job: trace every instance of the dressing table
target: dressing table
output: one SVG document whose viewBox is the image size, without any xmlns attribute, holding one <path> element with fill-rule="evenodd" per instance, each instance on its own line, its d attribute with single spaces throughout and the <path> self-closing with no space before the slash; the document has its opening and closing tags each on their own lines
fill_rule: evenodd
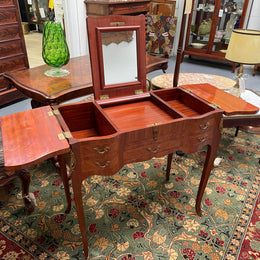
<svg viewBox="0 0 260 260">
<path fill-rule="evenodd" d="M 208 149 L 197 194 L 195 210 L 201 216 L 201 202 L 218 148 L 221 136 L 223 110 L 199 97 L 185 88 L 179 87 L 151 92 L 146 92 L 145 49 L 145 20 L 144 16 L 133 17 L 129 16 L 112 16 L 108 17 L 89 17 L 87 22 L 88 28 L 93 83 L 95 100 L 51 107 L 46 106 L 7 116 L 1 118 L 1 124 L 5 165 L 6 170 L 19 170 L 33 165 L 54 156 L 59 156 L 60 168 L 68 201 L 70 208 L 70 197 L 68 179 L 66 168 L 66 156 L 70 157 L 71 179 L 86 260 L 88 256 L 88 242 L 82 196 L 82 181 L 92 175 L 111 176 L 120 170 L 125 164 L 143 161 L 156 157 L 168 155 L 166 175 L 166 180 L 170 180 L 170 172 L 173 153 L 177 150 L 181 150 L 186 153 L 194 153 L 206 145 Z M 248 104 L 247 113 L 255 113 L 258 108 Z M 111 48 L 116 49 L 111 59 Z M 120 73 L 113 74 L 115 69 L 120 69 Z M 112 35 L 120 36 L 120 40 L 116 40 Z M 240 110 L 240 106 L 232 108 Z"/>
</svg>

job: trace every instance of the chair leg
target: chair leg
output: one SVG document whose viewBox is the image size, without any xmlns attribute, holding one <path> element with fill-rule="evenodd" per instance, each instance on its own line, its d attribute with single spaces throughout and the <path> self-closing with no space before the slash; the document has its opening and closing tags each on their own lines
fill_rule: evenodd
<svg viewBox="0 0 260 260">
<path fill-rule="evenodd" d="M 29 172 L 23 169 L 21 170 L 16 171 L 16 173 L 20 179 L 21 180 L 22 190 L 22 195 L 24 204 L 26 209 L 29 213 L 33 212 L 36 204 L 35 202 L 35 198 L 29 194 L 29 188 L 31 177 Z"/>
<path fill-rule="evenodd" d="M 239 126 L 236 127 L 235 136 L 239 135 L 238 134 L 239 128 Z"/>
<path fill-rule="evenodd" d="M 167 163 L 166 178 L 167 182 L 169 180 L 170 176 L 171 162 L 172 164 L 173 153 L 169 154 L 168 153 Z"/>
</svg>

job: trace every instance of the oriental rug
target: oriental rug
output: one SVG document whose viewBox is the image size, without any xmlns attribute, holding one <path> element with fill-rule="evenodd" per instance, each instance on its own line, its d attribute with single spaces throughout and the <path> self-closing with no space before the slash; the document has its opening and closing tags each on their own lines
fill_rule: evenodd
<svg viewBox="0 0 260 260">
<path fill-rule="evenodd" d="M 206 152 L 206 147 L 196 153 L 182 156 L 175 155 L 172 164 L 170 181 L 166 182 L 165 178 L 166 164 L 166 157 L 153 159 L 149 161 L 126 165 L 116 174 L 110 177 L 94 176 L 87 179 L 82 187 L 89 243 L 89 259 L 101 260 L 110 259 L 114 260 L 189 259 L 211 259 L 215 260 L 226 259 L 260 259 L 260 201 L 259 197 L 260 177 L 259 169 L 260 143 L 260 136 L 250 134 L 240 131 L 238 137 L 234 137 L 235 129 L 224 130 L 219 149 L 218 157 L 223 158 L 219 165 L 213 168 L 202 202 L 203 217 L 196 216 L 194 208 L 196 195 Z M 22 259 L 26 260 L 35 259 L 58 259 L 67 260 L 84 258 L 80 232 L 74 203 L 70 213 L 65 215 L 66 202 L 63 184 L 56 170 L 50 161 L 46 161 L 29 169 L 32 174 L 31 189 L 36 198 L 37 206 L 32 214 L 26 214 L 22 203 L 19 180 L 14 180 L 0 190 L 0 259 Z"/>
</svg>

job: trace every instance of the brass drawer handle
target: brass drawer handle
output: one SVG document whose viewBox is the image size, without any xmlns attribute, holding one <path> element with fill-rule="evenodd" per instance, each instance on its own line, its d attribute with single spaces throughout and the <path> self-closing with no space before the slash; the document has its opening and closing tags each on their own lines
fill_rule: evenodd
<svg viewBox="0 0 260 260">
<path fill-rule="evenodd" d="M 210 123 L 208 121 L 205 125 L 201 124 L 200 127 L 201 130 L 205 130 L 209 127 Z"/>
<path fill-rule="evenodd" d="M 111 162 L 112 161 L 106 161 L 105 164 L 101 165 L 99 162 L 95 162 L 95 163 L 98 167 L 103 168 L 107 167 Z"/>
<path fill-rule="evenodd" d="M 207 137 L 207 135 L 203 137 L 199 137 L 198 139 L 200 143 L 201 141 L 201 143 L 206 141 Z"/>
<path fill-rule="evenodd" d="M 156 149 L 153 150 L 152 148 L 147 148 L 148 151 L 155 154 L 156 153 L 159 151 L 160 147 L 161 146 L 157 146 Z"/>
<path fill-rule="evenodd" d="M 102 151 L 100 148 L 96 147 L 94 148 L 93 148 L 97 153 L 102 154 L 103 154 L 109 151 L 111 149 L 109 147 L 105 147 Z"/>
</svg>

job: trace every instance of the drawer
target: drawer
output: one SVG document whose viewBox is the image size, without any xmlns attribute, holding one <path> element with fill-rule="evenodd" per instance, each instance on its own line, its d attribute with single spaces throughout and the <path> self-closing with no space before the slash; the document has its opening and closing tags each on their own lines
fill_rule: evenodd
<svg viewBox="0 0 260 260">
<path fill-rule="evenodd" d="M 11 40 L 20 39 L 19 31 L 17 26 L 13 26 L 11 27 L 0 27 L 0 42 L 5 42 L 3 41 Z"/>
<path fill-rule="evenodd" d="M 11 56 L 19 54 L 23 54 L 23 50 L 21 41 L 10 41 L 12 42 L 7 42 L 3 44 L 0 43 L 0 58 L 5 58 L 3 57 Z"/>
<path fill-rule="evenodd" d="M 0 95 L 1 93 L 1 92 L 6 90 L 10 88 L 10 83 L 7 79 L 3 77 L 3 74 L 0 74 Z"/>
<path fill-rule="evenodd" d="M 17 23 L 18 20 L 19 22 L 19 17 L 17 17 L 17 14 L 16 9 L 2 10 L 0 8 L 0 24 L 4 24 L 13 23 Z"/>
<path fill-rule="evenodd" d="M 121 154 L 119 150 L 120 145 L 120 141 L 118 141 L 119 137 L 115 136 L 116 137 L 100 140 L 96 140 L 83 142 L 80 144 L 80 148 L 81 166 L 87 169 L 88 174 L 98 174 L 103 175 L 107 171 L 111 172 L 111 175 L 117 172 L 123 165 L 119 162 L 123 160 L 120 159 Z"/>
<path fill-rule="evenodd" d="M 0 7 L 5 7 L 6 9 L 6 5 L 10 5 L 8 6 L 12 5 L 15 5 L 15 1 L 14 3 L 15 0 L 1 0 L 0 3 Z"/>
<path fill-rule="evenodd" d="M 193 135 L 202 134 L 206 132 L 210 131 L 214 128 L 216 123 L 216 119 L 215 116 L 209 116 L 211 117 L 207 117 L 198 119 L 190 119 L 185 122 L 185 130 L 188 135 Z"/>
<path fill-rule="evenodd" d="M 131 132 L 126 133 L 124 139 L 123 145 L 124 149 L 124 163 L 133 162 L 144 161 L 150 159 L 154 157 L 160 157 L 166 155 L 175 151 L 182 147 L 183 141 L 182 135 L 183 133 L 183 121 L 185 121 L 181 119 L 176 121 L 173 123 L 165 124 L 151 127 Z"/>
<path fill-rule="evenodd" d="M 215 135 L 219 130 L 220 132 L 219 128 L 221 116 L 213 115 L 212 116 L 199 119 L 195 119 L 186 121 L 185 126 L 187 136 L 184 142 L 183 151 L 186 153 L 191 153 L 195 152 L 200 149 L 204 146 L 212 143 Z"/>
<path fill-rule="evenodd" d="M 109 7 L 109 14 L 112 15 L 112 14 L 114 15 L 138 13 L 144 12 L 143 13 L 148 11 L 148 5 L 141 2 L 139 3 L 133 3 L 129 2 L 126 4 L 122 4 L 114 5 Z"/>
<path fill-rule="evenodd" d="M 26 59 L 25 55 L 20 55 L 20 57 L 15 57 L 11 59 L 2 60 L 0 63 L 0 73 L 6 72 L 9 71 L 17 70 L 19 69 L 26 68 Z"/>
</svg>

